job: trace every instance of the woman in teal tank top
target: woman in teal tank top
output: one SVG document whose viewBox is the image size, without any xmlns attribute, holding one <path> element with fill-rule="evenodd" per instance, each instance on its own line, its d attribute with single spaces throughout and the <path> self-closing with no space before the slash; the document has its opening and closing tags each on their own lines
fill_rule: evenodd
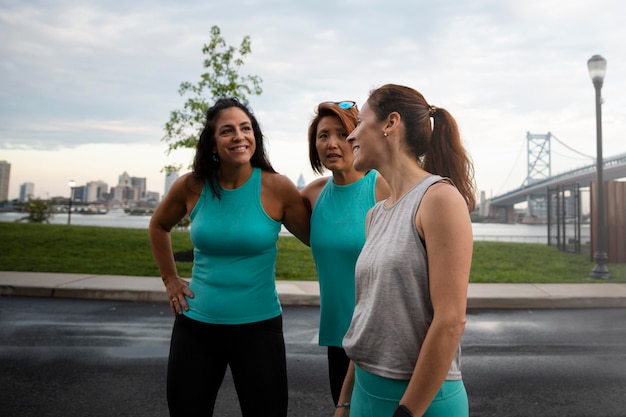
<svg viewBox="0 0 626 417">
<path fill-rule="evenodd" d="M 286 416 L 288 398 L 285 349 L 282 326 L 282 312 L 275 285 L 276 244 L 282 223 L 293 234 L 307 245 L 309 238 L 309 213 L 295 185 L 286 177 L 275 172 L 266 156 L 263 142 L 264 138 L 256 119 L 249 109 L 235 98 L 218 100 L 208 111 L 205 126 L 198 141 L 192 172 L 181 176 L 173 185 L 152 216 L 149 228 L 151 246 L 164 283 L 172 311 L 176 317 L 172 334 L 167 376 L 167 400 L 171 416 L 212 415 L 217 394 L 227 368 L 231 369 L 243 416 Z M 194 246 L 194 264 L 190 284 L 179 276 L 175 265 L 169 232 L 187 214 L 191 220 L 190 238 Z"/>
<path fill-rule="evenodd" d="M 311 211 L 311 226 L 310 243 L 316 267 L 320 289 L 320 314 L 319 345 L 328 347 L 328 368 L 331 392 L 334 403 L 338 402 L 340 391 L 350 362 L 342 347 L 342 340 L 350 324 L 355 302 L 355 292 L 354 271 L 356 260 L 365 241 L 365 217 L 370 208 L 379 200 L 386 198 L 389 192 L 386 183 L 376 171 L 359 172 L 354 169 L 352 150 L 345 140 L 356 125 L 358 112 L 354 101 L 338 102 L 324 102 L 318 105 L 316 115 L 310 125 L 308 133 L 309 155 L 312 169 L 321 175 L 326 168 L 332 172 L 332 176 L 320 178 L 307 185 L 301 192 Z"/>
</svg>

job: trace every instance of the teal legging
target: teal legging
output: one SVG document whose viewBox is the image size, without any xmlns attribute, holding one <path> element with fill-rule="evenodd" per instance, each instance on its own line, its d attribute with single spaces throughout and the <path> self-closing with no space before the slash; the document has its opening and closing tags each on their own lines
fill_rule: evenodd
<svg viewBox="0 0 626 417">
<path fill-rule="evenodd" d="M 398 380 L 381 377 L 365 371 L 355 365 L 355 383 L 351 401 L 350 417 L 391 417 L 408 385 L 409 380 Z M 446 380 L 436 395 L 423 417 L 469 417 L 469 410 L 467 394 L 462 380 Z"/>
</svg>

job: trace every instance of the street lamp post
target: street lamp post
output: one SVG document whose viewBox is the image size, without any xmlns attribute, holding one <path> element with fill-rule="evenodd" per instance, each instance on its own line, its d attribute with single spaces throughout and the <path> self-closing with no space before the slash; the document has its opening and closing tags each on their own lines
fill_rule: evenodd
<svg viewBox="0 0 626 417">
<path fill-rule="evenodd" d="M 594 55 L 587 62 L 589 73 L 595 89 L 596 127 L 597 155 L 596 159 L 597 171 L 596 198 L 597 196 L 596 212 L 597 242 L 594 255 L 594 260 L 595 264 L 589 277 L 597 279 L 610 279 L 610 274 L 607 266 L 608 258 L 606 247 L 604 214 L 604 206 L 605 204 L 604 197 L 603 164 L 602 141 L 602 131 L 601 108 L 602 102 L 601 91 L 606 71 L 607 61 L 599 55 Z"/>
<path fill-rule="evenodd" d="M 68 183 L 68 184 L 70 188 L 69 209 L 68 212 L 68 220 L 67 224 L 69 225 L 71 224 L 71 220 L 72 202 L 73 198 L 74 188 L 76 184 L 74 180 L 70 180 Z"/>
</svg>

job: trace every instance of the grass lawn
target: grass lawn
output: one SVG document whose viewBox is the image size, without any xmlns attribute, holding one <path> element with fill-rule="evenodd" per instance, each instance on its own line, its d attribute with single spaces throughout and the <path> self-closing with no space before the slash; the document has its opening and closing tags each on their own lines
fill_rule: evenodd
<svg viewBox="0 0 626 417">
<path fill-rule="evenodd" d="M 151 253 L 147 230 L 103 227 L 0 222 L 0 271 L 29 271 L 141 276 L 159 276 L 159 272 Z M 601 282 L 626 283 L 626 264 L 609 264 L 612 280 L 595 280 L 588 278 L 594 264 L 587 256 L 565 253 L 547 245 L 537 244 L 475 241 L 471 277 L 471 282 L 498 283 L 578 283 Z M 280 280 L 317 280 L 316 273 L 310 249 L 291 236 L 280 236 L 278 244 L 278 253 L 276 277 Z M 187 231 L 173 231 L 171 235 L 174 252 L 184 252 L 192 248 Z M 176 262 L 181 277 L 190 277 L 192 264 L 188 262 Z"/>
</svg>

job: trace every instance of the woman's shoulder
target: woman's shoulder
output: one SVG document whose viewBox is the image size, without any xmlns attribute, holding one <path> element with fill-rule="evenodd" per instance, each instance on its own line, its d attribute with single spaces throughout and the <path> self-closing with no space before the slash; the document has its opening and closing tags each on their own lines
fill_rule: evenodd
<svg viewBox="0 0 626 417">
<path fill-rule="evenodd" d="M 204 184 L 202 180 L 194 176 L 192 172 L 188 172 L 180 176 L 171 186 L 170 191 L 186 194 L 190 192 L 194 194 L 200 194 L 202 190 Z"/>
<path fill-rule="evenodd" d="M 313 206 L 314 207 L 322 191 L 328 182 L 331 177 L 327 176 L 325 177 L 317 178 L 305 186 L 300 192 L 303 197 L 311 210 Z"/>
<path fill-rule="evenodd" d="M 324 177 L 316 178 L 316 179 L 312 181 L 308 184 L 302 189 L 302 193 L 314 192 L 319 191 L 324 188 L 324 187 L 328 182 L 331 177 L 330 176 L 326 176 Z"/>
<path fill-rule="evenodd" d="M 266 171 L 261 171 L 262 173 L 261 182 L 263 187 L 276 192 L 281 192 L 293 190 L 298 190 L 292 180 L 285 175 L 278 173 Z"/>
<path fill-rule="evenodd" d="M 460 204 L 466 209 L 466 206 L 463 205 L 464 199 L 453 183 L 445 178 L 440 179 L 429 186 L 424 195 L 423 200 L 423 204 L 425 208 L 429 208 L 436 213 L 448 207 L 454 207 Z"/>
</svg>

